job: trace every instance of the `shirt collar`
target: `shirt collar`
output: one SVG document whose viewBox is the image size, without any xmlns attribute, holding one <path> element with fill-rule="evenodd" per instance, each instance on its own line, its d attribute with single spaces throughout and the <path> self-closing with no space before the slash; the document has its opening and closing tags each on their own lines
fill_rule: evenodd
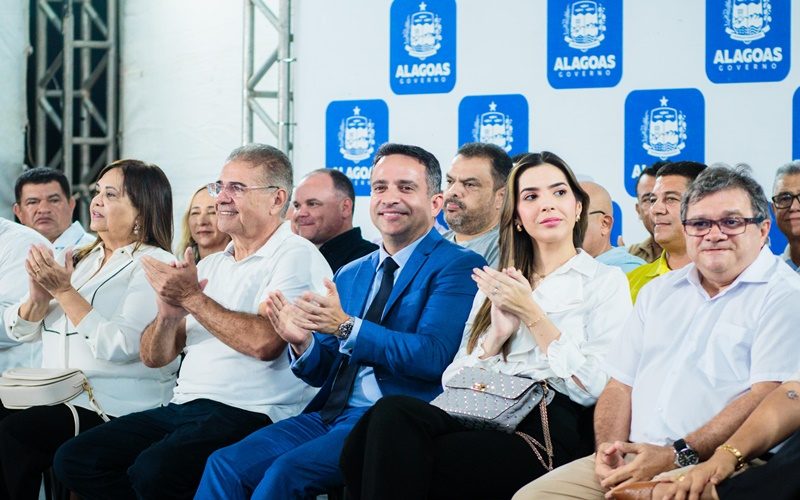
<svg viewBox="0 0 800 500">
<path fill-rule="evenodd" d="M 572 270 L 574 270 L 584 275 L 589 277 L 593 276 L 597 268 L 597 261 L 582 249 L 578 248 L 576 255 L 572 257 L 558 268 L 553 271 L 552 275 L 565 274 Z"/>
<path fill-rule="evenodd" d="M 736 287 L 741 283 L 764 283 L 768 282 L 773 273 L 776 258 L 767 245 L 764 244 L 755 260 L 740 273 L 733 282 L 715 297 L 723 295 Z M 700 276 L 695 264 L 692 263 L 686 266 L 685 277 L 677 282 L 685 281 L 691 284 L 700 290 L 706 293 L 702 286 Z"/>
<path fill-rule="evenodd" d="M 265 258 L 271 258 L 278 250 L 281 247 L 282 243 L 293 235 L 288 221 L 283 221 L 278 227 L 261 247 L 241 261 L 256 257 Z M 235 260 L 235 247 L 233 241 L 230 241 L 223 252 L 225 256 Z"/>
<path fill-rule="evenodd" d="M 86 232 L 78 221 L 74 221 L 53 243 L 53 247 L 59 249 L 71 246 L 77 245 Z"/>
<path fill-rule="evenodd" d="M 666 250 L 662 250 L 661 255 L 649 266 L 645 269 L 646 273 L 646 276 L 653 278 L 660 276 L 667 273 L 671 271 L 669 267 L 666 254 Z"/>
<path fill-rule="evenodd" d="M 135 251 L 137 244 L 144 245 L 138 242 L 134 242 L 122 247 L 117 249 L 113 252 L 112 256 L 118 255 L 122 255 L 126 257 L 131 260 L 133 260 L 133 255 Z M 99 258 L 103 258 L 105 249 L 104 242 L 101 240 L 87 255 L 87 257 L 97 255 L 99 252 L 100 256 Z"/>
<path fill-rule="evenodd" d="M 390 257 L 394 260 L 398 267 L 398 269 L 402 268 L 407 263 L 414 251 L 420 243 L 430 232 L 430 231 L 419 238 L 394 254 L 395 255 L 390 255 L 385 249 L 383 243 L 381 243 L 379 251 L 379 260 L 377 269 L 380 269 L 386 258 Z M 431 229 L 433 232 L 435 229 Z"/>
</svg>

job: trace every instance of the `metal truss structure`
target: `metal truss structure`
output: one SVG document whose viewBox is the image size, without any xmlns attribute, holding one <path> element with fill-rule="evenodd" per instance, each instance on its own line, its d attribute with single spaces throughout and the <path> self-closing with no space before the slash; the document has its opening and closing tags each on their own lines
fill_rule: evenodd
<svg viewBox="0 0 800 500">
<path fill-rule="evenodd" d="M 262 0 L 245 0 L 244 27 L 244 72 L 242 142 L 247 143 L 254 141 L 254 118 L 258 118 L 270 133 L 275 137 L 277 147 L 290 156 L 293 144 L 293 96 L 291 88 L 291 65 L 295 60 L 290 53 L 293 36 L 291 29 L 291 0 L 278 0 L 278 15 Z M 278 33 L 278 44 L 257 69 L 255 66 L 257 35 L 257 13 L 262 15 Z M 277 88 L 267 88 L 266 76 L 275 66 L 277 70 Z M 267 108 L 277 108 L 277 113 L 270 113 Z"/>
<path fill-rule="evenodd" d="M 35 35 L 34 46 L 35 68 L 35 117 L 33 127 L 33 160 L 36 165 L 61 169 L 72 183 L 74 191 L 82 202 L 81 218 L 85 220 L 89 185 L 103 166 L 117 157 L 118 66 L 118 0 L 35 0 Z"/>
</svg>

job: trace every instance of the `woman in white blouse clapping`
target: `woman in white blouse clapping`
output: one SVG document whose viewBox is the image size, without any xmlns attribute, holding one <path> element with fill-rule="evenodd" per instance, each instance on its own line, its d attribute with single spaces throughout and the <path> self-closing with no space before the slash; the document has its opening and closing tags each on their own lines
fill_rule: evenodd
<svg viewBox="0 0 800 500">
<path fill-rule="evenodd" d="M 472 430 L 439 408 L 415 399 L 401 396 L 382 398 L 358 423 L 347 440 L 340 460 L 349 495 L 366 499 L 419 498 L 510 498 L 515 491 L 548 470 L 547 433 L 552 441 L 552 467 L 570 461 L 593 449 L 591 433 L 582 422 L 586 407 L 593 405 L 608 380 L 600 363 L 613 338 L 618 334 L 632 308 L 627 280 L 621 270 L 600 264 L 579 248 L 585 231 L 589 199 L 564 161 L 550 152 L 528 154 L 519 160 L 509 175 L 500 226 L 500 271 L 486 267 L 474 270 L 473 278 L 479 286 L 460 350 L 442 377 L 444 385 L 464 367 L 474 367 L 546 382 L 554 394 L 544 417 L 537 406 L 518 426 L 515 434 L 494 430 Z"/>
<path fill-rule="evenodd" d="M 169 182 L 160 167 L 135 160 L 121 160 L 107 166 L 101 171 L 90 206 L 91 228 L 99 236 L 93 245 L 57 256 L 44 246 L 32 246 L 26 264 L 29 280 L 29 293 L 19 305 L 7 307 L 4 314 L 6 334 L 15 340 L 23 342 L 42 342 L 42 368 L 79 368 L 88 379 L 99 407 L 84 393 L 67 404 L 33 407 L 23 410 L 0 410 L 0 498 L 37 499 L 42 472 L 47 470 L 58 447 L 71 437 L 104 422 L 103 410 L 112 417 L 156 407 L 170 401 L 178 360 L 163 369 L 146 368 L 139 358 L 140 334 L 157 313 L 156 294 L 146 280 L 140 262 L 141 255 L 149 255 L 167 262 L 175 261 L 169 252 L 172 238 L 172 196 Z"/>
</svg>

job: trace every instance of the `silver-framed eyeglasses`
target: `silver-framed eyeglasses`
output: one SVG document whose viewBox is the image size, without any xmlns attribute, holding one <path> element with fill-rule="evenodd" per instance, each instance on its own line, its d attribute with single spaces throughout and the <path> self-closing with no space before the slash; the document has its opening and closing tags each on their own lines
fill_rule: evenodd
<svg viewBox="0 0 800 500">
<path fill-rule="evenodd" d="M 248 190 L 265 189 L 280 189 L 280 186 L 271 185 L 267 186 L 248 186 L 238 183 L 230 183 L 224 184 L 220 182 L 216 182 L 214 183 L 209 183 L 207 186 L 208 193 L 214 198 L 218 197 L 221 193 L 226 192 L 231 198 L 241 198 Z"/>
<path fill-rule="evenodd" d="M 753 217 L 749 218 L 745 217 L 732 216 L 714 220 L 701 218 L 684 220 L 682 222 L 686 233 L 691 236 L 704 236 L 708 234 L 715 224 L 723 234 L 731 236 L 744 233 L 748 224 L 759 224 L 766 219 L 763 217 Z"/>
<path fill-rule="evenodd" d="M 787 192 L 783 192 L 771 198 L 773 203 L 774 207 L 782 209 L 790 208 L 796 198 L 800 204 L 800 193 L 796 194 L 792 194 Z"/>
</svg>

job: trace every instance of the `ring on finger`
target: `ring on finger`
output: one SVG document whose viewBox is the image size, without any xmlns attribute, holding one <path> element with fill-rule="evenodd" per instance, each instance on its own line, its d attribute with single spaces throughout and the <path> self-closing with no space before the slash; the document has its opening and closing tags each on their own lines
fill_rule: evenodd
<svg viewBox="0 0 800 500">
<path fill-rule="evenodd" d="M 491 293 L 492 295 L 496 295 L 499 291 L 499 288 L 498 287 L 494 287 L 494 288 Z"/>
<path fill-rule="evenodd" d="M 682 474 L 683 475 L 678 476 L 677 480 L 680 482 L 684 481 L 686 478 L 686 476 Z"/>
</svg>

